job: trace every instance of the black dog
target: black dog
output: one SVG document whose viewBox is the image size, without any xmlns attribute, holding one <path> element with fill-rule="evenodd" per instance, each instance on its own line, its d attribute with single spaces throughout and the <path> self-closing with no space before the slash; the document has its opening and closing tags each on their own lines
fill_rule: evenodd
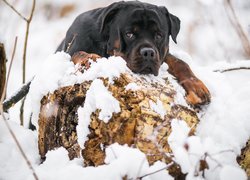
<svg viewBox="0 0 250 180">
<path fill-rule="evenodd" d="M 160 7 L 150 4 L 135 1 L 123 2 L 124 1 L 110 4 L 108 7 L 95 9 L 81 14 L 75 20 L 67 32 L 66 37 L 56 51 L 67 50 L 70 55 L 72 55 L 76 52 L 81 51 L 97 54 L 103 57 L 108 57 L 112 55 L 117 55 L 123 57 L 126 61 L 129 68 L 136 73 L 158 75 L 159 68 L 164 61 L 169 65 L 169 72 L 174 75 L 187 92 L 187 101 L 193 105 L 198 105 L 208 103 L 210 100 L 210 93 L 206 87 L 192 72 L 187 64 L 180 60 L 169 54 L 169 36 L 175 41 L 180 29 L 180 20 L 169 12 L 165 7 Z"/>
</svg>

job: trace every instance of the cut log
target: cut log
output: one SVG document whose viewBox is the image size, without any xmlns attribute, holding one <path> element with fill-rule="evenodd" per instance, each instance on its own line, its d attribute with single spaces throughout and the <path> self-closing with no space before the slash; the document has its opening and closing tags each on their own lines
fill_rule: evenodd
<svg viewBox="0 0 250 180">
<path fill-rule="evenodd" d="M 6 56 L 4 46 L 1 42 L 0 44 L 0 98 L 1 98 L 4 88 L 6 80 Z"/>
<path fill-rule="evenodd" d="M 76 128 L 78 121 L 77 111 L 78 107 L 82 105 L 85 99 L 86 92 L 91 82 L 87 82 L 80 85 L 78 84 L 71 87 L 65 87 L 55 91 L 54 93 L 44 97 L 41 101 L 41 111 L 39 117 L 39 152 L 42 159 L 45 159 L 45 156 L 48 150 L 51 150 L 57 147 L 61 147 L 61 146 L 65 148 L 69 151 L 69 155 L 70 159 L 80 156 L 80 148 L 77 143 L 77 139 Z"/>
<path fill-rule="evenodd" d="M 68 150 L 70 159 L 82 156 L 86 166 L 96 166 L 104 164 L 105 154 L 106 147 L 116 142 L 122 145 L 127 144 L 131 147 L 137 148 L 145 154 L 150 165 L 159 160 L 168 163 L 173 162 L 170 148 L 167 141 L 168 137 L 171 132 L 171 120 L 175 119 L 180 120 L 184 120 L 191 127 L 190 136 L 194 133 L 197 124 L 199 120 L 195 112 L 187 107 L 176 103 L 176 92 L 169 80 L 167 78 L 150 82 L 145 76 L 136 75 L 131 72 L 122 74 L 110 84 L 109 79 L 100 78 L 111 93 L 115 99 L 119 101 L 121 111 L 118 113 L 114 113 L 110 120 L 106 123 L 99 119 L 100 109 L 90 115 L 91 121 L 88 128 L 89 128 L 88 140 L 84 144 L 82 150 L 78 144 L 76 127 L 78 124 L 78 118 L 77 109 L 84 104 L 87 91 L 91 85 L 92 81 L 85 82 L 71 86 L 60 88 L 53 93 L 46 96 L 41 100 L 41 106 L 39 118 L 39 153 L 44 160 L 48 151 L 61 146 Z M 180 169 L 175 163 L 168 171 L 175 176 L 180 175 Z M 132 83 L 140 88 L 133 89 L 125 88 Z M 154 106 L 161 106 L 163 114 L 155 110 Z"/>
</svg>

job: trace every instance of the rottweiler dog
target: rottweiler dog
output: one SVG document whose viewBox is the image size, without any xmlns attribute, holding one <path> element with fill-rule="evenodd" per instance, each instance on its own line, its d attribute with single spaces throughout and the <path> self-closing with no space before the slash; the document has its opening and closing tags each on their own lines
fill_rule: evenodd
<svg viewBox="0 0 250 180">
<path fill-rule="evenodd" d="M 80 14 L 74 21 L 68 30 L 65 38 L 56 51 L 66 51 L 71 55 L 79 51 L 83 51 L 89 53 L 90 57 L 96 54 L 103 57 L 108 57 L 113 55 L 120 56 L 126 61 L 127 65 L 133 72 L 143 74 L 153 74 L 157 77 L 161 64 L 165 61 L 169 67 L 168 72 L 176 77 L 176 78 L 186 91 L 186 98 L 189 104 L 196 106 L 209 103 L 210 101 L 210 95 L 209 91 L 202 81 L 197 78 L 186 63 L 170 54 L 169 51 L 169 36 L 176 44 L 176 39 L 180 29 L 180 22 L 179 18 L 170 13 L 165 7 L 161 7 L 150 4 L 137 1 L 120 1 L 112 4 L 106 7 L 96 9 Z"/>
</svg>

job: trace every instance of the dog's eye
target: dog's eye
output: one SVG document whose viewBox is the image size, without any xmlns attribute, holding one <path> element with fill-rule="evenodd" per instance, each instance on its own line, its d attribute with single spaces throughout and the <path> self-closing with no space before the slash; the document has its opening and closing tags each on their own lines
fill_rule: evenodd
<svg viewBox="0 0 250 180">
<path fill-rule="evenodd" d="M 160 33 L 156 33 L 155 38 L 157 40 L 161 40 L 163 38 L 161 34 Z"/>
<path fill-rule="evenodd" d="M 131 32 L 127 32 L 126 35 L 129 39 L 132 39 L 134 36 L 135 35 Z"/>
</svg>

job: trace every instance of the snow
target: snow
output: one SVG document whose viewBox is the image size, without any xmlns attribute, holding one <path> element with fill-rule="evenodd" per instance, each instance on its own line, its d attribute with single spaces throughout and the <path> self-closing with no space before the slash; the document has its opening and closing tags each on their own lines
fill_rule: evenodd
<svg viewBox="0 0 250 180">
<path fill-rule="evenodd" d="M 240 168 L 235 160 L 237 154 L 231 149 L 227 149 L 220 144 L 219 144 L 211 138 L 210 137 L 204 138 L 197 136 L 188 136 L 190 129 L 184 121 L 173 120 L 171 124 L 172 128 L 172 131 L 168 139 L 169 144 L 172 150 L 174 155 L 174 159 L 181 167 L 182 172 L 187 174 L 186 179 L 205 179 L 205 177 L 211 179 L 218 179 L 218 174 L 216 177 L 216 170 L 219 174 L 219 179 L 247 179 L 245 172 Z M 200 161 L 205 159 L 208 167 L 204 171 L 204 178 L 199 170 L 201 166 Z"/>
<path fill-rule="evenodd" d="M 205 177 L 208 179 L 224 179 L 237 177 L 237 179 L 242 180 L 246 179 L 246 174 L 239 166 L 236 161 L 236 157 L 240 154 L 241 149 L 250 136 L 249 107 L 250 100 L 244 97 L 249 97 L 250 93 L 249 81 L 242 81 L 246 86 L 236 93 L 234 85 L 230 80 L 236 76 L 231 77 L 226 74 L 212 71 L 213 67 L 202 67 L 192 64 L 192 68 L 199 78 L 203 80 L 208 86 L 212 95 L 212 99 L 211 103 L 203 108 L 199 114 L 201 122 L 198 125 L 196 135 L 189 136 L 190 129 L 184 121 L 176 120 L 171 120 L 172 132 L 169 137 L 168 141 L 173 152 L 175 162 L 179 164 L 183 173 L 187 173 L 186 179 L 204 179 L 202 173 L 198 171 L 201 160 L 206 160 L 209 168 L 204 170 Z M 77 127 L 78 141 L 82 148 L 89 132 L 88 127 L 90 120 L 90 114 L 100 108 L 99 118 L 106 123 L 111 118 L 113 113 L 118 113 L 120 109 L 119 103 L 112 95 L 104 85 L 100 77 L 104 76 L 112 81 L 122 73 L 128 71 L 124 61 L 120 57 L 102 58 L 97 62 L 93 62 L 92 67 L 83 73 L 77 72 L 77 66 L 74 66 L 69 60 L 70 56 L 62 52 L 58 52 L 47 59 L 35 77 L 32 84 L 30 95 L 33 102 L 33 110 L 39 112 L 39 98 L 58 88 L 86 80 L 92 81 L 83 106 L 78 109 L 79 123 Z M 106 164 L 98 167 L 83 167 L 81 159 L 69 160 L 65 149 L 61 148 L 48 152 L 46 161 L 42 164 L 39 164 L 40 160 L 38 154 L 36 133 L 19 126 L 15 122 L 9 121 L 16 134 L 20 135 L 20 140 L 40 179 L 65 179 L 72 178 L 72 171 L 75 179 L 86 177 L 88 179 L 120 179 L 126 175 L 132 179 L 159 170 L 167 165 L 157 161 L 153 166 L 149 166 L 145 159 L 145 155 L 138 150 L 116 144 L 111 145 L 106 151 Z M 5 138 L 8 134 L 2 122 L 1 124 L 0 145 L 3 150 L 0 167 L 1 173 L 0 177 L 4 179 L 14 179 L 18 175 L 22 179 L 32 179 L 31 173 L 17 150 L 10 137 Z M 151 82 L 157 80 L 161 82 L 161 78 L 168 77 L 172 83 L 176 82 L 177 95 L 183 99 L 184 94 L 183 90 L 177 83 L 171 75 L 166 72 L 168 66 L 163 63 L 158 77 L 141 75 Z M 143 179 L 173 179 L 165 170 L 152 175 L 147 176 Z M 150 102 L 151 108 L 163 117 L 166 113 L 162 107 L 162 103 L 158 100 L 156 103 Z M 21 170 L 15 171 L 19 167 L 13 165 L 13 161 L 19 161 L 23 164 Z M 136 84 L 131 84 L 127 86 L 135 90 L 138 88 Z M 9 161 L 6 161 L 6 153 L 10 156 Z M 107 62 L 109 67 L 102 68 Z M 243 62 L 246 67 L 249 63 Z M 115 68 L 119 70 L 109 71 Z M 240 88 L 241 82 L 237 82 Z M 236 102 L 239 106 L 234 106 Z M 180 57 L 184 54 L 180 53 Z M 47 65 L 51 62 L 51 66 Z M 38 122 L 36 118 L 34 122 Z M 29 138 L 29 142 L 25 141 Z"/>
<path fill-rule="evenodd" d="M 65 81 L 65 79 L 69 80 L 74 69 L 74 64 L 70 60 L 71 56 L 63 52 L 59 52 L 57 53 L 49 56 L 44 62 L 40 68 L 40 70 L 35 76 L 35 77 L 30 86 L 30 90 L 29 94 L 31 99 L 32 99 L 31 106 L 33 110 L 32 122 L 37 128 L 38 126 L 37 121 L 40 109 L 40 101 L 42 97 L 48 93 L 51 93 L 63 85 L 70 85 L 75 83 L 75 81 Z M 63 81 L 59 81 L 63 79 L 64 78 L 61 77 L 65 77 Z"/>
<path fill-rule="evenodd" d="M 169 137 L 168 138 L 168 142 L 170 146 L 173 151 L 174 156 L 177 163 L 180 164 L 183 173 L 185 174 L 189 172 L 191 166 L 190 164 L 188 155 L 184 145 L 187 138 L 188 134 L 190 130 L 186 123 L 184 121 L 172 120 L 171 124 L 172 130 L 172 131 Z"/>
<path fill-rule="evenodd" d="M 167 112 L 166 112 L 162 102 L 161 102 L 158 98 L 156 103 L 151 100 L 149 101 L 150 107 L 150 108 L 161 116 L 161 118 L 165 118 L 163 117 L 165 116 Z"/>
<path fill-rule="evenodd" d="M 204 179 L 201 171 L 197 176 L 200 160 L 206 159 L 209 168 L 204 171 L 205 179 L 211 180 L 247 180 L 246 174 L 236 162 L 236 158 L 250 136 L 250 71 L 245 70 L 233 71 L 222 73 L 213 71 L 239 67 L 250 67 L 250 61 L 246 59 L 237 36 L 226 17 L 221 1 L 201 0 L 196 2 L 149 0 L 144 0 L 147 2 L 167 6 L 170 11 L 180 17 L 182 24 L 181 32 L 178 37 L 178 46 L 170 42 L 170 52 L 187 62 L 196 75 L 206 84 L 211 93 L 212 99 L 210 104 L 202 108 L 198 114 L 200 120 L 195 135 L 188 136 L 189 129 L 185 122 L 175 120 L 171 122 L 173 130 L 169 138 L 169 143 L 175 156 L 175 161 L 181 165 L 182 171 L 188 173 L 186 179 Z M 88 132 L 89 115 L 97 109 L 101 109 L 100 118 L 107 122 L 113 113 L 119 112 L 119 104 L 102 83 L 100 77 L 109 78 L 110 83 L 121 73 L 129 71 L 124 61 L 118 57 L 102 58 L 92 63 L 92 67 L 83 74 L 77 71 L 68 54 L 61 52 L 53 54 L 57 46 L 62 39 L 68 27 L 72 22 L 76 15 L 86 10 L 109 4 L 114 1 L 84 1 L 54 0 L 51 19 L 43 13 L 47 10 L 45 5 L 52 3 L 48 0 L 37 2 L 36 12 L 31 25 L 27 56 L 27 80 L 35 76 L 25 106 L 25 128 L 19 125 L 19 104 L 10 109 L 7 117 L 10 125 L 40 179 L 86 179 L 93 180 L 98 179 L 117 180 L 126 175 L 131 179 L 163 169 L 167 165 L 159 161 L 150 167 L 145 159 L 145 155 L 136 149 L 114 144 L 106 149 L 106 164 L 98 167 L 84 167 L 81 158 L 69 160 L 66 149 L 60 148 L 48 152 L 46 161 L 41 165 L 37 145 L 37 131 L 32 132 L 26 128 L 29 121 L 31 111 L 33 112 L 32 121 L 37 126 L 38 113 L 40 109 L 40 101 L 42 97 L 58 88 L 87 80 L 93 81 L 84 105 L 77 111 L 80 118 L 77 133 L 82 134 L 79 142 L 81 146 L 86 139 Z M 21 85 L 21 64 L 25 27 L 25 23 L 4 4 L 0 2 L 1 15 L 0 20 L 1 27 L 0 32 L 0 41 L 4 42 L 8 59 L 10 59 L 15 34 L 19 37 L 18 46 L 8 88 L 8 97 L 14 93 Z M 0 116 L 0 179 L 7 180 L 18 179 L 22 180 L 33 179 L 32 173 L 18 150 L 3 121 Z M 187 105 L 184 98 L 185 91 L 167 71 L 167 65 L 163 63 L 158 77 L 153 76 L 144 76 L 149 81 L 160 81 L 166 76 L 177 91 L 176 103 Z M 249 2 L 233 1 L 238 17 L 249 37 Z M 64 4 L 76 3 L 75 11 L 65 17 L 59 19 L 59 10 Z M 150 180 L 173 179 L 165 170 L 146 177 L 142 180 Z M 23 13 L 29 15 L 31 1 L 27 4 L 22 2 L 9 0 Z M 162 116 L 166 113 L 161 110 L 161 102 L 152 103 L 150 107 Z M 129 83 L 125 89 L 135 91 L 141 88 L 135 83 Z M 101 102 L 99 96 L 105 97 Z M 189 30 L 194 27 L 193 31 Z"/>
<path fill-rule="evenodd" d="M 118 57 L 114 57 L 104 58 L 98 59 L 98 62 L 92 62 L 91 68 L 82 73 L 77 70 L 77 65 L 75 66 L 70 60 L 70 55 L 63 52 L 58 52 L 49 56 L 44 62 L 41 66 L 39 70 L 36 74 L 32 82 L 30 87 L 29 98 L 32 99 L 31 103 L 31 107 L 33 114 L 32 118 L 32 122 L 37 128 L 37 121 L 40 109 L 40 101 L 43 96 L 48 94 L 61 87 L 72 85 L 76 83 L 81 83 L 85 81 L 92 81 L 100 77 L 104 78 L 108 78 L 112 84 L 114 78 L 119 77 L 120 74 L 131 70 L 127 68 L 126 63 L 122 58 Z M 105 122 L 109 119 L 107 114 L 101 114 L 105 111 L 101 111 L 100 116 Z M 98 96 L 105 95 L 103 94 L 98 94 Z M 100 106 L 104 108 L 104 105 Z M 96 107 L 99 108 L 99 106 Z"/>
<path fill-rule="evenodd" d="M 112 83 L 114 78 L 119 76 L 121 73 L 125 73 L 126 71 L 130 71 L 126 65 L 126 62 L 120 57 L 116 57 L 112 56 L 107 59 L 105 58 L 98 59 L 98 62 L 92 62 L 91 67 L 90 69 L 89 69 L 84 73 L 78 77 L 78 83 L 80 83 L 84 81 L 93 80 L 97 78 L 103 77 L 104 78 L 108 78 L 110 83 Z"/>
<path fill-rule="evenodd" d="M 90 118 L 91 114 L 97 110 L 98 109 L 100 110 L 98 118 L 106 123 L 108 123 L 108 122 L 112 116 L 113 113 L 119 113 L 120 111 L 119 101 L 116 100 L 104 85 L 102 80 L 98 79 L 95 79 L 91 84 L 91 85 L 89 89 L 86 94 L 86 98 L 83 107 L 78 108 L 78 117 L 79 119 L 77 127 L 77 131 L 78 141 L 79 145 L 83 148 L 84 143 L 87 139 L 87 135 L 89 134 L 89 130 L 88 127 L 91 120 Z"/>
<path fill-rule="evenodd" d="M 116 143 L 108 147 L 106 151 L 106 157 L 105 162 L 108 164 L 95 167 L 82 167 L 81 163 L 81 159 L 75 159 L 70 161 L 67 155 L 67 151 L 62 147 L 52 151 L 48 152 L 46 161 L 43 164 L 36 168 L 36 172 L 41 179 L 51 180 L 58 179 L 66 180 L 69 179 L 85 179 L 92 180 L 101 179 L 105 180 L 118 179 L 122 179 L 120 178 L 126 176 L 130 179 L 136 179 L 136 177 L 146 175 L 157 170 L 162 168 L 166 166 L 164 163 L 158 162 L 151 166 L 147 163 L 145 155 L 137 149 L 131 148 L 126 145 L 122 146 Z M 168 180 L 172 180 L 171 176 L 165 170 L 164 172 L 160 172 L 145 177 L 144 180 L 157 180 L 159 176 Z M 131 162 L 133 162 L 133 166 L 131 166 Z M 32 179 L 30 175 L 30 179 Z"/>
<path fill-rule="evenodd" d="M 20 179 L 27 179 L 27 178 L 31 173 L 26 163 L 20 153 L 14 141 L 6 127 L 1 116 L 0 119 L 0 147 L 1 151 L 0 156 L 0 179 L 9 179 L 7 180 L 15 179 L 18 177 Z M 17 136 L 17 138 L 26 155 L 33 166 L 38 166 L 40 162 L 40 157 L 38 153 L 37 138 L 37 133 L 26 129 L 12 121 L 8 121 L 13 131 Z"/>
<path fill-rule="evenodd" d="M 237 169 L 231 166 L 225 166 L 221 171 L 220 175 L 220 179 L 223 180 L 228 180 L 243 179 L 247 179 L 247 178 L 245 174 L 241 169 L 237 168 Z"/>
<path fill-rule="evenodd" d="M 133 83 L 128 83 L 130 84 L 126 85 L 125 90 L 130 90 L 135 91 L 140 89 L 140 88 L 136 83 L 132 82 Z"/>
</svg>

